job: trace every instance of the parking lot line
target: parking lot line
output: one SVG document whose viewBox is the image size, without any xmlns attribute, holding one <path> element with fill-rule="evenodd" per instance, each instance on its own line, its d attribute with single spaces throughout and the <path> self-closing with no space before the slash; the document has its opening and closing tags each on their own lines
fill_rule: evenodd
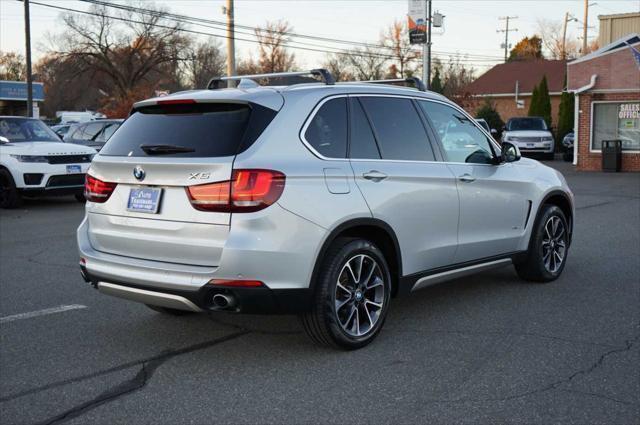
<svg viewBox="0 0 640 425">
<path fill-rule="evenodd" d="M 18 320 L 27 319 L 47 315 L 59 313 L 72 310 L 84 309 L 88 307 L 84 305 L 74 304 L 72 305 L 63 305 L 56 307 L 45 309 L 13 315 L 2 317 L 0 317 L 0 324 L 2 324 Z"/>
</svg>

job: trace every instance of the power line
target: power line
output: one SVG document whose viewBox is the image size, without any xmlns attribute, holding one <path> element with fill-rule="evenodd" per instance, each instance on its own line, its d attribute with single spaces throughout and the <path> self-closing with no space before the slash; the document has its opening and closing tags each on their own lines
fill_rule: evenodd
<svg viewBox="0 0 640 425">
<path fill-rule="evenodd" d="M 99 17 L 103 17 L 123 22 L 141 24 L 188 33 L 226 39 L 228 36 L 183 28 L 178 28 L 157 23 L 153 24 L 147 22 L 120 17 L 95 13 L 76 9 L 31 1 L 31 4 L 65 11 L 75 13 Z M 287 42 L 286 46 L 295 49 L 322 53 L 337 54 L 343 54 L 355 56 L 372 56 L 384 59 L 390 60 L 395 58 L 395 56 L 375 53 L 360 53 L 352 51 L 339 50 L 335 51 L 289 45 Z M 458 56 L 457 59 L 470 65 L 487 66 L 487 62 L 493 63 L 493 60 L 484 62 L 481 60 L 468 60 Z M 243 41 L 256 44 L 261 44 L 259 41 L 235 37 L 235 40 Z M 262 44 L 271 45 L 276 43 L 262 42 Z"/>
<path fill-rule="evenodd" d="M 106 2 L 99 0 L 77 0 L 79 1 L 91 4 L 118 9 L 130 12 L 136 12 L 167 19 L 168 18 L 185 23 L 203 26 L 213 29 L 226 29 L 226 23 L 221 21 L 214 20 L 183 15 L 162 11 Z M 297 33 L 288 31 L 283 34 L 293 38 L 299 38 L 308 39 L 340 44 L 345 44 L 363 47 L 392 50 L 393 48 L 385 45 L 362 42 Z M 254 36 L 255 27 L 239 24 L 234 21 L 234 26 L 237 33 Z M 486 59 L 500 59 L 496 56 L 473 54 L 466 54 L 469 58 Z M 299 41 L 293 41 L 296 43 L 313 47 L 328 48 L 323 45 L 312 44 Z M 453 55 L 458 54 L 453 52 L 439 51 L 434 51 L 434 53 L 446 55 Z M 251 31 L 249 32 L 236 30 L 240 28 Z M 340 48 L 329 47 L 329 48 L 340 49 Z"/>
</svg>

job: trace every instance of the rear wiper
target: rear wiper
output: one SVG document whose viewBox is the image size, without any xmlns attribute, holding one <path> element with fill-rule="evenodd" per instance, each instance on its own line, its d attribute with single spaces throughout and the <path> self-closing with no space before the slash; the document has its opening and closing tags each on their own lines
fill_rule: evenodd
<svg viewBox="0 0 640 425">
<path fill-rule="evenodd" d="M 158 155 L 178 153 L 188 153 L 195 152 L 195 149 L 187 147 L 174 145 L 140 145 L 140 148 L 146 153 L 150 155 Z"/>
</svg>

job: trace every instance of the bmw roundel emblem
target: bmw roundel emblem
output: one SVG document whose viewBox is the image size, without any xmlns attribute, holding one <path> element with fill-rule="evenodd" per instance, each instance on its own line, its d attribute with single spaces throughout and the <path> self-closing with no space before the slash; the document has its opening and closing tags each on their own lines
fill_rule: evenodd
<svg viewBox="0 0 640 425">
<path fill-rule="evenodd" d="M 139 165 L 138 165 L 134 168 L 133 173 L 134 177 L 139 181 L 143 181 L 145 177 L 146 174 L 143 168 Z"/>
</svg>

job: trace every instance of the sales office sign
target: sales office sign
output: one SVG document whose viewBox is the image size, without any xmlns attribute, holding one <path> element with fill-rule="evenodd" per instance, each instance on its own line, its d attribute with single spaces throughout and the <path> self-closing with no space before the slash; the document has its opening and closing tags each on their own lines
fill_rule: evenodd
<svg viewBox="0 0 640 425">
<path fill-rule="evenodd" d="M 640 102 L 635 104 L 620 104 L 618 114 L 619 119 L 640 119 Z"/>
</svg>

